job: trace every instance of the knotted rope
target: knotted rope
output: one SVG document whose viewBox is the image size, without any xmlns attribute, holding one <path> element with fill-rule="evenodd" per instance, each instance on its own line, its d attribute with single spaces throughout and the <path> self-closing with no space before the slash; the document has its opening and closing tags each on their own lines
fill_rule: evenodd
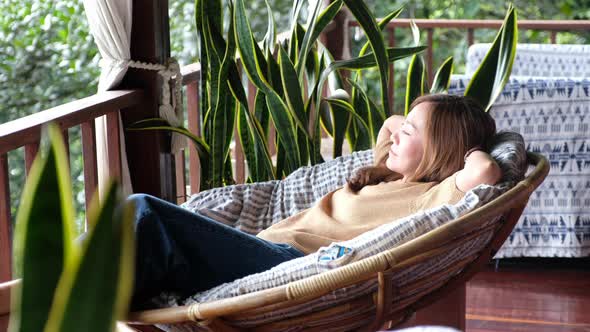
<svg viewBox="0 0 590 332">
<path fill-rule="evenodd" d="M 172 127 L 179 127 L 183 125 L 182 90 L 182 75 L 180 71 L 180 67 L 176 59 L 170 57 L 165 64 L 156 64 L 130 60 L 109 61 L 105 59 L 101 59 L 101 67 L 114 67 L 114 65 L 123 66 L 127 65 L 128 67 L 153 71 L 157 71 L 162 78 L 163 82 L 161 89 L 161 97 L 159 105 L 159 115 L 169 123 Z M 178 133 L 172 133 L 172 144 L 171 148 L 172 152 L 176 154 L 186 147 L 187 138 Z M 171 79 L 173 82 L 174 98 L 171 98 L 170 85 Z"/>
</svg>

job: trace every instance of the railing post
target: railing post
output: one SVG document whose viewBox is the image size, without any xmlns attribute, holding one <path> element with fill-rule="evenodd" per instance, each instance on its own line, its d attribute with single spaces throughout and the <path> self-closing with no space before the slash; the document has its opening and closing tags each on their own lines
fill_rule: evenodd
<svg viewBox="0 0 590 332">
<path fill-rule="evenodd" d="M 39 148 L 39 143 L 37 142 L 35 143 L 27 144 L 25 147 L 25 170 L 27 175 L 28 175 L 33 162 L 38 152 Z"/>
<path fill-rule="evenodd" d="M 11 235 L 12 231 L 11 210 L 9 185 L 8 168 L 8 159 L 6 154 L 0 154 L 0 282 L 11 280 L 12 256 L 12 246 Z"/>
<path fill-rule="evenodd" d="M 431 86 L 433 81 L 434 76 L 433 67 L 433 28 L 428 28 L 427 31 L 427 46 L 428 46 L 427 50 L 426 61 L 427 71 L 428 85 Z"/>
<path fill-rule="evenodd" d="M 82 148 L 83 153 L 85 190 L 86 209 L 88 212 L 88 207 L 98 186 L 98 179 L 97 160 L 96 155 L 97 151 L 96 140 L 96 129 L 94 119 L 81 124 Z"/>
<path fill-rule="evenodd" d="M 126 133 L 126 148 L 130 174 L 134 192 L 149 193 L 171 202 L 176 202 L 176 195 L 174 173 L 174 159 L 170 151 L 170 134 L 159 131 L 144 131 L 138 132 Z M 132 60 L 152 63 L 164 63 L 170 55 L 168 4 L 168 0 L 133 0 L 133 23 L 130 46 Z M 130 68 L 122 83 L 121 88 L 141 89 L 145 90 L 145 98 L 141 104 L 122 113 L 124 128 L 141 119 L 159 117 L 158 107 L 160 94 L 161 80 L 156 72 Z"/>
</svg>

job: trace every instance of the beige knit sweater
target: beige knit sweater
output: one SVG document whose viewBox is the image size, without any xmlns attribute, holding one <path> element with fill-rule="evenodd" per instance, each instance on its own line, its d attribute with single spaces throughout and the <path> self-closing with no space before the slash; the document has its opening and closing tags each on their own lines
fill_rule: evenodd
<svg viewBox="0 0 590 332">
<path fill-rule="evenodd" d="M 329 193 L 322 198 L 312 207 L 277 223 L 261 232 L 256 236 L 277 243 L 286 243 L 291 245 L 307 254 L 317 251 L 320 247 L 328 245 L 332 242 L 348 240 L 384 224 L 409 215 L 421 210 L 432 208 L 447 203 L 453 204 L 459 201 L 464 195 L 455 185 L 456 174 L 439 183 L 435 182 L 403 182 L 399 180 L 367 186 L 355 193 L 346 185 Z M 376 148 L 375 163 L 381 162 L 384 149 L 388 149 L 389 144 L 384 144 Z"/>
</svg>

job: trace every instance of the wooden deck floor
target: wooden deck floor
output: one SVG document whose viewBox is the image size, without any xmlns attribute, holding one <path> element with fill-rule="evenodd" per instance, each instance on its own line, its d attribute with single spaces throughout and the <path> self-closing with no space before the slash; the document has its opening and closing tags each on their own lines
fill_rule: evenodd
<svg viewBox="0 0 590 332">
<path fill-rule="evenodd" d="M 538 259 L 534 260 L 502 261 L 497 272 L 491 267 L 475 276 L 467 285 L 467 317 L 466 328 L 467 332 L 516 331 L 547 332 L 566 332 L 590 331 L 590 259 L 564 259 L 558 260 Z"/>
</svg>

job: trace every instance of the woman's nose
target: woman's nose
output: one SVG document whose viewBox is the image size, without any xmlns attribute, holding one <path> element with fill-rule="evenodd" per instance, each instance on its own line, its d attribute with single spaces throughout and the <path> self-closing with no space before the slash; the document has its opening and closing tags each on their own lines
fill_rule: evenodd
<svg viewBox="0 0 590 332">
<path fill-rule="evenodd" d="M 399 140 L 399 134 L 398 132 L 400 131 L 397 131 L 393 132 L 390 136 L 390 140 L 394 143 L 398 144 Z"/>
</svg>

